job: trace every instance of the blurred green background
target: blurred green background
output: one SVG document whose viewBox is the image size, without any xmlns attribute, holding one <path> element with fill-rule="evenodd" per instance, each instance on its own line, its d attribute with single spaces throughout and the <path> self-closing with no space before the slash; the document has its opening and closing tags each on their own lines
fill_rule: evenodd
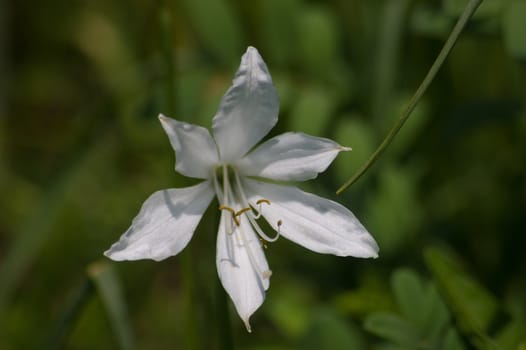
<svg viewBox="0 0 526 350">
<path fill-rule="evenodd" d="M 189 180 L 173 171 L 174 154 L 156 116 L 160 113 L 209 127 L 221 96 L 229 86 L 246 46 L 256 46 L 267 63 L 281 98 L 280 120 L 272 134 L 293 130 L 331 138 L 354 149 L 340 156 L 328 171 L 302 187 L 347 205 L 361 220 L 380 244 L 380 259 L 366 260 L 318 255 L 282 239 L 265 250 L 274 274 L 266 301 L 251 319 L 253 334 L 248 334 L 233 309 L 230 317 L 238 349 L 526 349 L 526 199 L 526 0 L 486 0 L 473 18 L 424 99 L 386 153 L 362 179 L 337 198 L 333 192 L 356 171 L 379 144 L 427 72 L 467 0 L 178 0 L 0 1 L 0 349 L 162 349 L 218 349 L 215 254 L 214 203 L 184 253 L 159 263 L 148 261 L 113 263 L 101 255 L 125 231 L 148 195 L 159 189 L 188 186 Z M 193 320 L 199 326 L 194 335 L 186 328 Z"/>
</svg>

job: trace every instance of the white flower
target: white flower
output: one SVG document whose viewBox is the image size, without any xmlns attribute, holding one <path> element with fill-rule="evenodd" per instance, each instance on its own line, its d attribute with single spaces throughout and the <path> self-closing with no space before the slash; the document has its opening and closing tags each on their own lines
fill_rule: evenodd
<svg viewBox="0 0 526 350">
<path fill-rule="evenodd" d="M 199 184 L 188 188 L 162 190 L 154 193 L 146 200 L 131 226 L 104 255 L 114 260 L 152 259 L 158 261 L 177 254 L 188 244 L 205 210 L 216 194 L 221 215 L 217 239 L 217 267 L 220 280 L 231 298 L 240 317 L 250 332 L 249 318 L 263 302 L 271 274 L 262 246 L 277 239 L 281 235 L 315 252 L 333 254 L 338 256 L 377 257 L 378 247 L 373 238 L 349 210 L 337 203 L 302 191 L 295 187 L 265 182 L 264 179 L 283 181 L 302 181 L 314 178 L 328 167 L 340 151 L 349 150 L 328 139 L 309 136 L 302 133 L 286 133 L 270 139 L 251 151 L 254 146 L 271 130 L 278 120 L 278 97 L 266 65 L 255 48 L 249 47 L 243 56 L 232 86 L 222 99 L 217 113 L 213 119 L 213 138 L 206 128 L 182 122 L 160 115 L 159 119 L 176 153 L 176 171 L 186 176 L 205 180 Z M 270 237 L 258 225 L 261 216 L 276 233 Z"/>
</svg>

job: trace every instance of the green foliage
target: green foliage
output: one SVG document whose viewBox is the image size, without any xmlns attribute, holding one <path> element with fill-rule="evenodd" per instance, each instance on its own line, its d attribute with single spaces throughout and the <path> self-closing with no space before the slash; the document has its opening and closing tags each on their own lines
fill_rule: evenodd
<svg viewBox="0 0 526 350">
<path fill-rule="evenodd" d="M 339 350 L 354 349 L 358 350 L 362 349 L 366 349 L 363 337 L 359 330 L 354 326 L 337 315 L 334 311 L 325 309 L 319 309 L 314 311 L 310 319 L 310 325 L 307 332 L 303 337 L 300 342 L 299 348 L 308 350 L 323 349 L 330 349 Z"/>
<path fill-rule="evenodd" d="M 430 248 L 426 253 L 426 261 L 428 265 L 440 286 L 444 289 L 452 308 L 459 319 L 460 324 L 465 331 L 481 334 L 487 330 L 497 311 L 497 302 L 495 298 L 485 290 L 475 281 L 464 273 L 458 263 L 439 250 Z"/>
<path fill-rule="evenodd" d="M 369 315 L 365 321 L 365 328 L 372 333 L 390 342 L 388 346 L 397 346 L 407 349 L 465 349 L 450 321 L 449 313 L 434 285 L 421 279 L 414 271 L 407 269 L 398 269 L 392 274 L 391 286 L 398 308 L 398 313 L 390 312 L 376 312 Z"/>
<path fill-rule="evenodd" d="M 280 120 L 273 132 L 298 131 L 330 138 L 354 150 L 340 154 L 329 170 L 307 185 L 328 197 L 366 161 L 399 115 L 430 66 L 467 0 L 376 1 L 262 0 L 88 1 L 49 0 L 44 2 L 0 1 L 0 326 L 0 349 L 40 349 L 46 344 L 65 344 L 72 350 L 130 348 L 163 350 L 189 347 L 187 324 L 197 322 L 197 344 L 213 350 L 218 349 L 214 286 L 216 282 L 215 260 L 216 210 L 213 204 L 183 255 L 160 262 L 130 262 L 117 265 L 93 265 L 128 226 L 146 197 L 155 190 L 188 186 L 191 182 L 173 172 L 174 156 L 156 116 L 160 113 L 207 127 L 247 45 L 257 46 L 268 65 L 281 101 Z M 247 334 L 240 321 L 232 315 L 236 347 L 250 349 L 461 349 L 526 350 L 525 222 L 526 78 L 526 9 L 524 0 L 485 0 L 421 102 L 386 152 L 359 182 L 335 200 L 349 208 L 379 242 L 381 255 L 374 261 L 314 254 L 282 238 L 265 250 L 273 273 L 266 301 L 251 319 L 253 333 Z M 425 265 L 433 280 L 417 274 Z M 83 278 L 94 288 L 84 296 Z M 75 301 L 86 297 L 76 310 Z"/>
<path fill-rule="evenodd" d="M 418 200 L 414 193 L 415 190 L 414 185 L 418 175 L 408 169 L 400 169 L 393 167 L 385 166 L 379 175 L 377 187 L 368 197 L 365 203 L 364 221 L 372 232 L 375 232 L 375 236 L 383 250 L 384 254 L 389 255 L 397 251 L 410 242 L 418 232 L 420 224 L 421 210 Z"/>
<path fill-rule="evenodd" d="M 300 281 L 289 280 L 285 285 L 276 287 L 278 289 L 274 291 L 278 297 L 268 301 L 268 306 L 267 310 L 268 316 L 274 324 L 278 325 L 286 334 L 293 338 L 299 337 L 306 332 L 309 325 L 309 321 L 312 315 L 311 304 L 314 297 L 309 289 L 304 288 Z"/>
<path fill-rule="evenodd" d="M 459 325 L 461 331 L 469 336 L 474 346 L 480 349 L 515 349 L 522 341 L 526 340 L 526 328 L 524 324 L 515 320 L 509 321 L 498 333 L 496 339 L 492 339 L 491 329 L 496 321 L 499 309 L 498 300 L 470 276 L 464 270 L 457 260 L 449 254 L 437 248 L 430 248 L 425 251 L 426 262 L 432 272 L 446 299 Z"/>
<path fill-rule="evenodd" d="M 134 343 L 134 339 L 132 333 L 127 310 L 124 300 L 121 284 L 115 271 L 108 263 L 94 263 L 88 268 L 88 273 L 93 282 L 98 295 L 101 299 L 103 305 L 107 313 L 110 324 L 117 339 L 120 350 L 130 350 L 135 348 Z"/>
</svg>

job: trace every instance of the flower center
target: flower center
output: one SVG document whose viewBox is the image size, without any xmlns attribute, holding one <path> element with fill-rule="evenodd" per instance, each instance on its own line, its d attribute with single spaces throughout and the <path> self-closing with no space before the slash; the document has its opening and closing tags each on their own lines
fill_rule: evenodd
<svg viewBox="0 0 526 350">
<path fill-rule="evenodd" d="M 261 228 L 257 221 L 262 215 L 263 205 L 272 205 L 270 200 L 262 198 L 251 204 L 248 200 L 243 188 L 240 177 L 236 169 L 228 165 L 220 165 L 214 170 L 213 181 L 219 204 L 219 210 L 228 217 L 222 217 L 228 240 L 234 240 L 243 246 L 247 253 L 253 267 L 263 278 L 269 278 L 271 274 L 271 270 L 262 271 L 256 262 L 251 246 L 252 235 L 247 235 L 246 229 L 247 223 L 256 233 L 262 247 L 267 248 L 267 243 L 276 241 L 280 236 L 281 219 L 277 224 L 277 234 L 273 237 L 269 237 Z M 246 221 L 242 220 L 246 217 Z"/>
</svg>

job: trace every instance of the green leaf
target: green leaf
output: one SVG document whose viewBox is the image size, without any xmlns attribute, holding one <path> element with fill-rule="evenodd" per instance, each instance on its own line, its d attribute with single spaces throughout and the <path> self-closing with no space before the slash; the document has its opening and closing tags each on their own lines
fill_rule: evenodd
<svg viewBox="0 0 526 350">
<path fill-rule="evenodd" d="M 310 350 L 326 349 L 337 350 L 346 350 L 350 349 L 357 350 L 366 349 L 362 334 L 358 330 L 355 326 L 338 316 L 335 312 L 330 309 L 318 309 L 313 313 L 310 326 L 300 343 L 300 348 Z"/>
<path fill-rule="evenodd" d="M 430 248 L 425 251 L 425 260 L 435 279 L 450 306 L 453 313 L 458 320 L 460 325 L 465 332 L 472 333 L 482 336 L 492 321 L 497 311 L 497 302 L 494 297 L 464 271 L 458 262 L 448 254 L 437 248 Z"/>
<path fill-rule="evenodd" d="M 464 350 L 465 348 L 457 332 L 454 328 L 450 328 L 446 334 L 444 341 L 444 343 L 442 349 L 445 350 Z"/>
<path fill-rule="evenodd" d="M 426 311 L 426 301 L 424 287 L 418 275 L 410 269 L 398 269 L 393 273 L 391 281 L 392 288 L 396 298 L 399 307 L 402 313 L 405 317 L 416 325 L 422 324 L 427 316 Z"/>
<path fill-rule="evenodd" d="M 425 339 L 434 340 L 442 336 L 449 319 L 449 314 L 447 308 L 436 290 L 435 286 L 429 283 L 424 284 L 418 275 L 410 269 L 397 269 L 392 276 L 392 288 L 397 300 L 398 305 L 403 315 L 413 324 L 418 328 L 420 335 Z"/>
<path fill-rule="evenodd" d="M 101 262 L 91 264 L 88 268 L 88 274 L 95 286 L 97 293 L 101 299 L 109 318 L 110 323 L 118 341 L 119 346 L 121 350 L 130 350 L 135 348 L 133 335 L 129 321 L 126 305 L 125 304 L 120 282 L 116 272 L 109 263 Z"/>
<path fill-rule="evenodd" d="M 422 325 L 422 333 L 430 339 L 435 339 L 441 336 L 450 319 L 450 315 L 448 309 L 434 285 L 430 285 L 427 291 L 427 299 L 426 306 L 427 316 Z"/>
<path fill-rule="evenodd" d="M 337 295 L 337 296 L 334 300 L 334 304 L 340 312 L 344 312 L 350 315 L 364 315 L 382 310 L 391 310 L 395 308 L 394 302 L 389 292 L 385 281 L 379 276 L 378 277 L 372 274 L 360 280 L 359 287 L 351 289 Z"/>
<path fill-rule="evenodd" d="M 511 0 L 503 12 L 502 25 L 504 40 L 506 47 L 510 53 L 518 58 L 526 58 L 526 27 L 525 23 L 526 13 L 526 2 L 523 0 Z"/>
<path fill-rule="evenodd" d="M 366 318 L 364 328 L 374 334 L 391 341 L 399 345 L 405 346 L 412 349 L 418 347 L 420 339 L 417 329 L 412 325 L 397 315 L 392 313 L 383 312 L 379 312 L 370 315 Z"/>
<path fill-rule="evenodd" d="M 512 321 L 505 326 L 501 329 L 496 337 L 496 342 L 501 350 L 516 350 L 521 343 L 526 343 L 526 324 L 522 322 L 518 321 Z"/>
</svg>

